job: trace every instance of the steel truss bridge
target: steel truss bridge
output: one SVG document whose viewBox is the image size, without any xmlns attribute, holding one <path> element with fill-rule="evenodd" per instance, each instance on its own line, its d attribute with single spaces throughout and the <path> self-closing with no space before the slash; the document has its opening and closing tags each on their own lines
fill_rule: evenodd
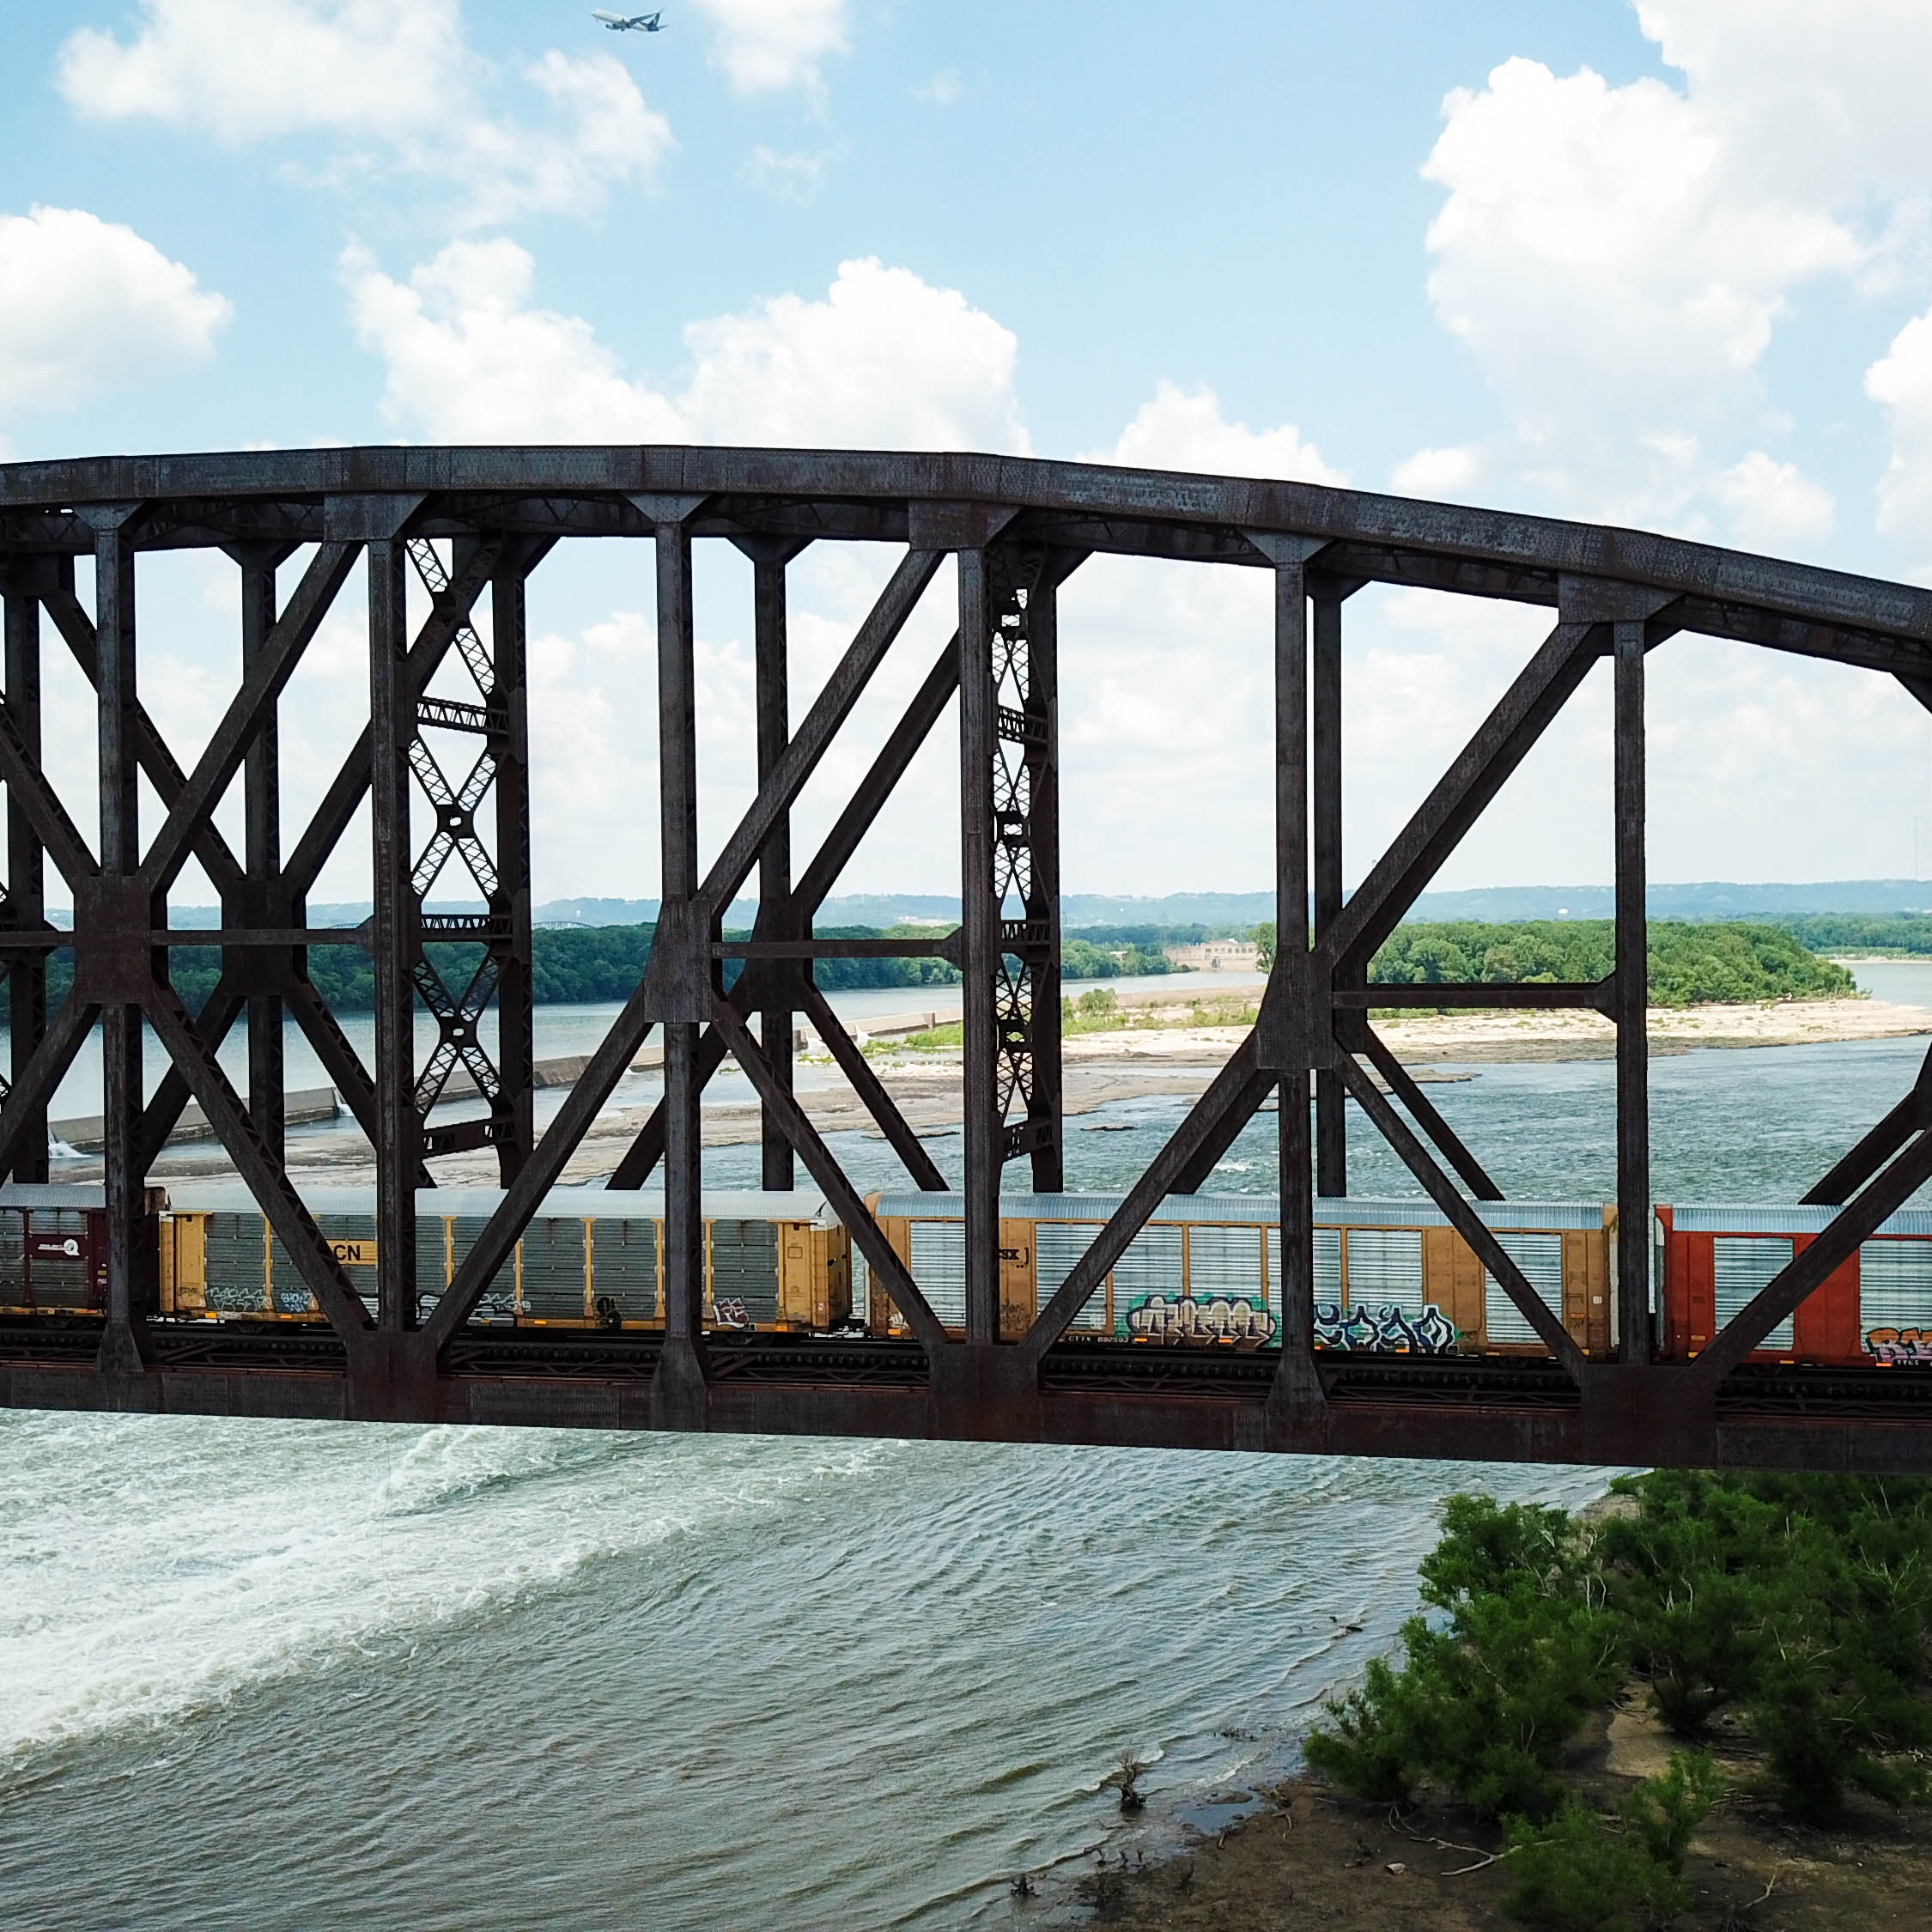
<svg viewBox="0 0 1932 1932">
<path fill-rule="evenodd" d="M 0 467 L 7 866 L 1 949 L 11 996 L 12 1062 L 0 1120 L 0 1176 L 46 1180 L 47 1102 L 93 1026 L 102 1035 L 107 1305 L 104 1328 L 0 1334 L 0 1400 L 18 1406 L 349 1419 L 878 1435 L 1632 1463 L 1674 1461 L 1932 1471 L 1932 1385 L 1904 1373 L 1760 1369 L 1746 1358 L 1932 1173 L 1932 1056 L 1917 1086 L 1812 1192 L 1841 1212 L 1692 1362 L 1652 1359 L 1645 991 L 1645 670 L 1648 653 L 1686 631 L 1885 672 L 1932 709 L 1932 592 L 1649 535 L 1316 487 L 987 457 L 626 447 L 361 449 L 66 461 Z M 1279 955 L 1255 1027 L 1022 1339 L 999 1339 L 998 1197 L 1010 1163 L 1041 1192 L 1061 1186 L 1056 591 L 1084 559 L 1108 553 L 1272 574 Z M 1597 984 L 1411 988 L 1427 1005 L 1587 1007 L 1615 1022 L 1619 1323 L 1613 1360 L 1587 1359 L 1469 1204 L 1501 1193 L 1369 1024 L 1367 963 L 1599 659 L 1614 668 L 1615 970 Z M 542 1137 L 533 1132 L 525 585 L 556 545 L 587 538 L 651 544 L 656 577 L 663 906 L 646 973 Z M 963 917 L 945 949 L 964 975 L 965 1334 L 948 1334 L 793 1095 L 793 1016 L 812 1021 L 917 1184 L 945 1182 L 810 978 L 815 957 L 933 953 L 934 941 L 815 939 L 813 914 L 957 695 Z M 1343 896 L 1341 624 L 1348 598 L 1370 583 L 1536 604 L 1552 614 L 1547 637 L 1351 896 Z M 1547 1362 L 1350 1357 L 1313 1348 L 1313 1194 L 1346 1194 L 1346 1099 L 1377 1127 L 1548 1346 Z M 720 1346 L 702 1330 L 700 1095 L 731 1058 L 762 1102 L 764 1185 L 787 1188 L 802 1162 L 906 1318 L 910 1342 L 770 1338 Z M 1196 1189 L 1262 1103 L 1279 1095 L 1283 1346 L 1253 1356 L 1066 1342 L 1070 1321 L 1164 1195 Z M 662 1030 L 665 1093 L 611 1183 L 632 1188 L 662 1170 L 666 1320 L 662 1334 L 503 1333 L 466 1319 L 651 1030 Z M 325 1331 L 182 1339 L 143 1316 L 143 1176 L 189 1100 L 200 1106 L 328 1320 Z M 137 575 L 144 555 L 186 547 L 223 551 L 240 574 L 240 685 L 191 769 L 175 759 L 140 700 Z M 708 870 L 698 864 L 691 557 L 701 541 L 737 546 L 755 586 L 758 793 Z M 380 1267 L 373 1321 L 285 1171 L 283 1018 L 297 1023 L 377 1151 Z M 357 563 L 366 563 L 369 720 L 305 829 L 285 847 L 278 777 L 280 696 Z M 958 624 L 820 848 L 795 865 L 790 810 L 946 558 L 957 560 Z M 809 544 L 888 545 L 891 577 L 795 731 L 787 693 L 787 566 Z M 372 828 L 375 1053 L 366 1066 L 307 976 L 305 948 L 353 936 L 307 925 L 306 900 L 366 799 Z M 414 1195 L 439 1154 L 494 1146 L 506 1194 L 428 1319 L 416 1320 Z M 43 766 L 39 656 L 51 630 L 98 694 L 99 799 L 70 809 Z M 191 857 L 221 895 L 218 930 L 171 930 L 168 897 Z M 169 946 L 219 947 L 220 984 L 195 1012 L 169 983 Z M 487 911 L 453 917 L 423 902 L 453 860 L 473 877 Z M 459 1064 L 489 1103 L 485 1118 L 430 1125 L 430 1111 Z M 481 945 L 474 978 L 446 986 L 423 948 L 447 938 Z M 756 869 L 755 934 L 726 945 L 720 918 Z M 246 1101 L 216 1059 L 235 1026 L 247 1030 Z M 473 741 L 472 769 L 453 779 L 424 733 Z M 48 1012 L 47 956 L 72 946 L 72 993 Z M 73 896 L 71 933 L 46 919 L 47 862 Z M 143 1020 L 166 1048 L 170 1071 L 143 1097 Z M 243 849 L 217 829 L 213 808 L 240 784 Z M 473 696 L 429 695 L 453 654 Z M 417 1064 L 418 1006 L 434 1015 L 438 1044 Z M 91 616 L 75 593 L 80 557 L 96 585 Z M 425 620 L 408 623 L 410 574 L 428 596 Z M 141 824 L 141 780 L 160 800 L 160 823 Z M 477 1023 L 495 1006 L 497 1050 L 485 1053 Z"/>
</svg>

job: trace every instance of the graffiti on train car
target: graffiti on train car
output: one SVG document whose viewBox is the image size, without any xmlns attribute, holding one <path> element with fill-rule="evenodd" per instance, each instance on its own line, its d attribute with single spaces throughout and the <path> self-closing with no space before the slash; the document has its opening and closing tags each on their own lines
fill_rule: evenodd
<svg viewBox="0 0 1932 1932">
<path fill-rule="evenodd" d="M 1255 1346 L 1274 1340 L 1278 1322 L 1263 1304 L 1241 1297 L 1217 1296 L 1203 1299 L 1188 1296 L 1172 1299 L 1157 1293 L 1131 1303 L 1125 1318 L 1127 1331 L 1133 1339 L 1170 1345 L 1230 1342 Z"/>
<path fill-rule="evenodd" d="M 1315 1309 L 1315 1336 L 1316 1346 L 1334 1349 L 1424 1354 L 1447 1354 L 1455 1352 L 1459 1333 L 1435 1303 L 1425 1304 L 1419 1317 L 1412 1320 L 1397 1303 L 1384 1304 L 1375 1309 L 1357 1303 L 1346 1309 L 1333 1303 L 1317 1303 Z"/>
<path fill-rule="evenodd" d="M 1897 1365 L 1915 1365 L 1932 1367 L 1932 1329 L 1878 1327 L 1866 1333 L 1865 1348 L 1879 1363 Z"/>
<path fill-rule="evenodd" d="M 721 1297 L 715 1300 L 715 1318 L 720 1327 L 738 1330 L 752 1330 L 756 1325 L 744 1300 L 740 1297 Z"/>
</svg>

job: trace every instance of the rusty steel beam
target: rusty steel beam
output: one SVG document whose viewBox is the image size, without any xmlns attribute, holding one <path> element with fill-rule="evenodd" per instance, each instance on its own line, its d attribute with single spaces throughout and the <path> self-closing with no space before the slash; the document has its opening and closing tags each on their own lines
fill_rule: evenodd
<svg viewBox="0 0 1932 1932">
<path fill-rule="evenodd" d="M 769 537 L 738 539 L 753 568 L 754 655 L 757 782 L 761 791 L 770 786 L 791 742 L 787 566 L 805 548 L 805 541 Z M 759 899 L 756 933 L 766 943 L 791 937 L 792 823 L 789 807 L 775 815 L 758 853 Z M 759 1037 L 772 1081 L 789 1097 L 793 1083 L 793 1015 L 787 984 L 772 986 L 774 996 L 759 1011 Z M 761 1184 L 766 1190 L 789 1190 L 796 1181 L 794 1148 L 771 1105 L 761 1105 Z M 708 1028 L 707 1041 L 717 1032 Z"/>
<path fill-rule="evenodd" d="M 1793 1470 L 1820 1467 L 1892 1476 L 1932 1474 L 1932 1436 L 1919 1401 L 1877 1399 L 1848 1416 L 1820 1416 L 1815 1377 L 1805 1405 L 1776 1402 L 1765 1389 L 1718 1406 L 1698 1396 L 1684 1369 L 1661 1369 L 1632 1390 L 1605 1373 L 1570 1400 L 1552 1400 L 1545 1376 L 1478 1365 L 1443 1374 L 1423 1364 L 1364 1367 L 1321 1357 L 1334 1400 L 1279 1418 L 1269 1413 L 1267 1363 L 1251 1357 L 1244 1376 L 1223 1363 L 1200 1375 L 1137 1373 L 1130 1344 L 1103 1350 L 1068 1344 L 1044 1358 L 1039 1395 L 997 1440 L 1361 1456 Z M 849 1343 L 775 1357 L 759 1375 L 720 1380 L 710 1391 L 710 1426 L 730 1431 L 928 1439 L 963 1433 L 964 1414 L 948 1408 L 908 1345 L 878 1346 L 879 1369 L 855 1370 Z M 434 1423 L 623 1430 L 650 1427 L 649 1370 L 656 1349 L 648 1338 L 596 1340 L 596 1363 L 578 1364 L 564 1347 L 532 1359 L 527 1345 L 481 1333 L 465 1345 L 462 1372 L 437 1378 L 419 1419 Z M 246 1365 L 251 1349 L 197 1340 L 193 1361 L 163 1361 L 147 1378 L 156 1412 L 347 1420 L 355 1413 L 341 1348 L 266 1375 Z M 82 1354 L 33 1345 L 14 1324 L 0 1324 L 0 1406 L 82 1410 L 110 1406 L 109 1394 Z M 1868 1370 L 1859 1387 L 1904 1380 Z"/>
<path fill-rule="evenodd" d="M 1505 1198 L 1503 1192 L 1375 1030 L 1363 1029 L 1363 1054 L 1478 1200 L 1498 1201 Z M 1334 1076 L 1341 1084 L 1341 1074 Z"/>
<path fill-rule="evenodd" d="M 0 597 L 3 597 L 4 733 L 11 742 L 6 769 L 37 775 L 42 751 L 40 609 L 35 583 L 48 567 L 46 560 L 21 560 L 10 565 L 0 562 Z M 45 850 L 30 815 L 8 787 L 5 918 L 12 934 L 46 921 Z M 9 1091 L 24 1078 L 47 1029 L 47 960 L 44 954 L 16 954 L 5 963 L 10 1038 L 7 1081 Z M 20 1151 L 0 1172 L 21 1183 L 46 1182 L 49 1173 L 49 1151 L 45 1108 L 35 1116 L 22 1119 L 17 1130 Z"/>
<path fill-rule="evenodd" d="M 1580 1382 L 1585 1366 L 1581 1352 L 1556 1315 L 1542 1302 L 1522 1269 L 1430 1157 L 1426 1150 L 1382 1095 L 1368 1075 L 1346 1055 L 1337 1062 L 1344 1083 L 1364 1111 L 1534 1329 L 1560 1364 Z"/>
<path fill-rule="evenodd" d="M 378 447 L 58 460 L 0 468 L 0 518 L 128 500 L 219 502 L 239 519 L 226 534 L 251 535 L 250 515 L 269 521 L 271 534 L 311 536 L 326 526 L 328 501 L 393 494 L 430 499 L 456 515 L 524 499 L 550 505 L 549 524 L 563 534 L 572 499 L 599 505 L 605 533 L 624 534 L 623 499 L 639 493 L 690 494 L 708 500 L 722 524 L 756 528 L 761 508 L 780 497 L 905 513 L 958 504 L 1139 520 L 1157 530 L 1267 530 L 1517 571 L 1579 574 L 1706 599 L 1715 610 L 1785 617 L 1843 634 L 1932 645 L 1932 592 L 1638 532 L 1287 482 L 1202 477 L 988 455 L 578 446 L 546 447 Z M 310 507 L 292 526 L 290 508 L 323 505 L 319 527 Z"/>
<path fill-rule="evenodd" d="M 1455 1008 L 1492 1010 L 1592 1010 L 1607 1013 L 1614 1011 L 1616 981 L 1613 974 L 1597 982 L 1374 982 L 1332 994 L 1331 1005 L 1337 1012 L 1358 1012 L 1376 1010 Z"/>
</svg>

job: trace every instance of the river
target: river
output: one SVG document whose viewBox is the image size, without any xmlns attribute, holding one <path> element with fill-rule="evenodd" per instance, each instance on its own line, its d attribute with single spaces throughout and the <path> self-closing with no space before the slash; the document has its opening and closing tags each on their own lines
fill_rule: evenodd
<svg viewBox="0 0 1932 1932">
<path fill-rule="evenodd" d="M 487 1932 L 538 1928 L 1006 1924 L 1012 1872 L 1076 1868 L 1121 1826 L 1100 1781 L 1123 1747 L 1163 1754 L 1146 1782 L 1159 1810 L 1217 1796 L 1282 1757 L 1328 1691 L 1394 1640 L 1442 1497 L 1460 1487 L 1575 1504 L 1601 1486 L 1601 1472 L 1079 1449 L 341 1426 L 0 1414 L 0 1920 L 25 1926 L 307 1929 L 349 1923 Z M 1653 1064 L 1657 1195 L 1664 1199 L 1791 1199 L 1911 1084 L 1923 1042 L 1682 1054 Z M 1431 1093 L 1515 1197 L 1601 1198 L 1609 1188 L 1609 1062 L 1484 1066 Z M 1119 1186 L 1181 1117 L 1177 1103 L 1148 1099 L 1082 1118 L 1067 1137 L 1075 1185 Z M 1274 1123 L 1262 1116 L 1229 1153 L 1216 1186 L 1269 1189 Z M 1413 1190 L 1357 1123 L 1354 1190 Z M 750 1180 L 758 1153 L 747 1146 L 707 1155 L 716 1183 Z M 881 1143 L 840 1137 L 854 1170 L 887 1178 Z"/>
</svg>

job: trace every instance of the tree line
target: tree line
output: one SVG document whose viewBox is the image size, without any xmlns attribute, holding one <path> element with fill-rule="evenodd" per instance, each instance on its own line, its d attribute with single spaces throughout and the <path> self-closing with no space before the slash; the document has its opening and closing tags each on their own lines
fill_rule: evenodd
<svg viewBox="0 0 1932 1932">
<path fill-rule="evenodd" d="M 1801 943 L 1814 950 L 1841 953 L 1891 954 L 1907 957 L 1932 956 L 1932 914 L 1904 914 L 1891 915 L 1826 914 L 1796 917 L 1777 922 Z"/>
<path fill-rule="evenodd" d="M 1478 982 L 1507 984 L 1596 981 L 1614 967 L 1614 927 L 1609 920 L 1498 922 L 1415 922 L 1400 926 L 1371 960 L 1368 976 L 1370 986 Z M 1660 1006 L 1851 996 L 1856 991 L 1854 977 L 1845 968 L 1820 957 L 1790 932 L 1771 923 L 1652 921 L 1648 926 L 1649 1002 Z M 1273 963 L 1276 928 L 1266 924 L 1255 931 L 1265 963 Z"/>
<path fill-rule="evenodd" d="M 532 934 L 532 992 L 538 1005 L 610 1003 L 627 999 L 642 975 L 654 935 L 654 924 L 597 927 L 544 927 Z M 1105 979 L 1173 971 L 1152 929 L 1140 929 L 1137 941 L 1105 929 L 1062 937 L 1062 971 L 1069 979 Z M 957 984 L 959 972 L 943 958 L 917 957 L 908 958 L 823 959 L 813 963 L 814 981 L 826 992 Z M 341 1013 L 370 1010 L 375 999 L 373 961 L 358 947 L 337 945 L 308 949 L 308 977 L 327 1005 Z M 170 951 L 169 973 L 173 986 L 191 1009 L 199 1006 L 214 990 L 221 975 L 218 950 L 184 946 Z M 433 942 L 424 947 L 425 957 L 459 996 L 482 960 L 483 950 L 474 943 Z M 939 938 L 931 928 L 840 927 L 818 929 L 822 939 Z M 63 949 L 48 960 L 48 997 L 54 1006 L 64 999 L 72 983 L 72 953 Z M 741 963 L 725 963 L 725 983 L 735 981 Z M 0 1016 L 7 1012 L 5 978 L 0 975 Z"/>
<path fill-rule="evenodd" d="M 1868 928 L 1898 935 L 1921 926 L 1920 949 L 1932 954 L 1932 919 L 1880 920 L 1827 915 L 1795 925 L 1826 929 L 1809 943 L 1778 924 L 1651 921 L 1649 929 L 1649 1003 L 1662 1006 L 1847 996 L 1856 990 L 1850 972 L 1810 951 L 1812 944 L 1880 948 L 1879 939 L 1856 936 Z M 1614 963 L 1613 927 L 1608 920 L 1500 923 L 1416 922 L 1400 926 L 1372 959 L 1370 985 L 1480 981 L 1510 984 L 1598 981 Z M 623 1000 L 635 987 L 648 957 L 654 925 L 540 928 L 533 934 L 532 990 L 538 1004 L 596 1004 Z M 1062 973 L 1068 981 L 1105 980 L 1180 972 L 1162 950 L 1206 929 L 1103 926 L 1062 934 Z M 959 972 L 943 958 L 919 957 L 819 960 L 813 968 L 816 983 L 826 992 L 957 984 Z M 372 960 L 357 947 L 311 948 L 308 975 L 325 1000 L 337 1012 L 367 1011 L 374 1005 Z M 212 948 L 174 948 L 168 966 L 174 987 L 191 1007 L 206 999 L 220 978 L 219 954 Z M 475 944 L 436 941 L 425 947 L 426 957 L 459 994 L 483 957 Z M 939 937 L 932 928 L 842 927 L 822 929 L 826 938 Z M 49 999 L 58 1005 L 72 982 L 71 955 L 63 950 L 49 960 Z M 1254 928 L 1264 969 L 1272 963 L 1277 938 L 1273 924 Z M 4 979 L 0 976 L 0 1015 L 6 1012 Z M 727 962 L 727 986 L 740 969 Z"/>
</svg>

